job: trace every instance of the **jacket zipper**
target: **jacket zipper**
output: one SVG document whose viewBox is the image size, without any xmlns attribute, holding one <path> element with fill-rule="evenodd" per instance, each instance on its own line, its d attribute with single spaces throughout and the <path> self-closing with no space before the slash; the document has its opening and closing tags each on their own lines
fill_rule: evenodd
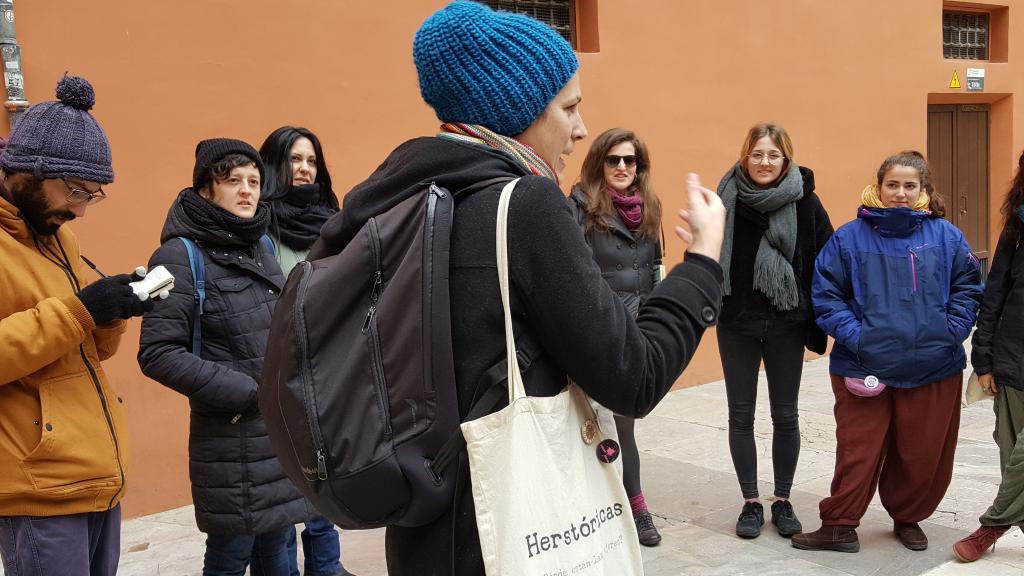
<svg viewBox="0 0 1024 576">
<path fill-rule="evenodd" d="M 108 508 L 112 507 L 114 501 L 123 489 L 125 482 L 124 468 L 121 459 L 119 440 L 116 433 L 109 410 L 109 406 L 94 368 L 88 360 L 83 344 L 80 343 L 79 348 L 80 355 L 97 392 L 108 428 L 115 446 L 115 459 L 118 465 L 119 475 L 121 484 L 117 491 L 113 494 L 108 504 Z M 71 270 L 70 265 L 66 266 L 57 266 L 63 271 L 76 295 L 80 292 L 78 283 Z"/>
<path fill-rule="evenodd" d="M 84 348 L 84 344 L 80 344 L 80 355 L 87 369 L 99 397 L 105 418 L 113 440 L 116 452 L 116 459 L 118 466 L 121 486 L 111 498 L 108 505 L 108 509 L 112 507 L 114 501 L 123 488 L 125 481 L 124 471 L 120 456 L 120 452 L 119 441 L 116 435 L 110 414 L 108 404 L 93 366 L 92 366 L 87 357 Z"/>
<path fill-rule="evenodd" d="M 313 450 L 317 463 L 317 478 L 325 481 L 328 477 L 323 438 L 319 425 L 312 386 L 312 378 L 307 345 L 307 339 L 304 306 L 305 297 L 312 271 L 312 265 L 305 261 L 298 264 L 302 267 L 301 277 L 295 310 L 295 325 L 300 351 L 300 359 L 302 363 L 300 371 L 302 378 L 305 412 L 313 443 Z"/>
<path fill-rule="evenodd" d="M 916 293 L 917 289 L 916 266 L 917 253 L 912 249 L 908 248 L 910 264 L 911 269 L 913 286 L 912 293 Z"/>
</svg>

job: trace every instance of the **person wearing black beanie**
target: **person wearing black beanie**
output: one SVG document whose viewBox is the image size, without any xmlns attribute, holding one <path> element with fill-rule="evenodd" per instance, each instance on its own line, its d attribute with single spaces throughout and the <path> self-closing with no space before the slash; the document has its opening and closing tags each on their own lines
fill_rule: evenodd
<svg viewBox="0 0 1024 576">
<path fill-rule="evenodd" d="M 285 576 L 289 574 L 287 538 L 294 524 L 308 519 L 313 515 L 304 498 L 284 475 L 270 445 L 256 395 L 271 316 L 284 280 L 266 233 L 270 218 L 269 209 L 260 201 L 264 166 L 255 148 L 239 140 L 220 138 L 201 141 L 196 147 L 192 186 L 181 191 L 171 207 L 161 235 L 161 245 L 151 257 L 150 266 L 163 265 L 175 276 L 175 284 L 165 304 L 143 318 L 138 361 L 145 375 L 190 398 L 189 470 L 198 528 L 207 535 L 203 574 L 239 574 L 250 565 L 254 574 Z"/>
</svg>

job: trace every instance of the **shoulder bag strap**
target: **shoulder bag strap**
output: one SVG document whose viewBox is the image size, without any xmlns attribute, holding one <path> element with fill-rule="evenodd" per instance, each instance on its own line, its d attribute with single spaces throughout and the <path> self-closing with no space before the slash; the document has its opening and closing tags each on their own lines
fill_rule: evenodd
<svg viewBox="0 0 1024 576">
<path fill-rule="evenodd" d="M 201 350 L 201 319 L 205 297 L 205 259 L 201 248 L 193 240 L 183 237 L 179 237 L 187 249 L 191 271 L 193 276 L 195 309 L 193 319 L 192 342 L 192 354 L 199 357 Z"/>
</svg>

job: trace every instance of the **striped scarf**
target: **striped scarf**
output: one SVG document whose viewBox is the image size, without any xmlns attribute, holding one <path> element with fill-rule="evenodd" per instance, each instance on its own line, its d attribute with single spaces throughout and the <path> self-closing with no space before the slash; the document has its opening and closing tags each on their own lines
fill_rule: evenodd
<svg viewBox="0 0 1024 576">
<path fill-rule="evenodd" d="M 488 146 L 502 151 L 512 156 L 531 172 L 536 175 L 546 177 L 558 183 L 558 177 L 556 171 L 546 162 L 529 146 L 512 138 L 498 134 L 480 125 L 457 123 L 443 123 L 441 127 L 441 131 L 436 135 L 440 138 Z"/>
</svg>

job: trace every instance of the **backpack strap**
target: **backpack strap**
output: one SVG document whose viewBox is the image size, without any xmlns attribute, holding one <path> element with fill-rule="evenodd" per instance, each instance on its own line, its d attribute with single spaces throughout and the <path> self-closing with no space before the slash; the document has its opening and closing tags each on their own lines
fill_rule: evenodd
<svg viewBox="0 0 1024 576">
<path fill-rule="evenodd" d="M 189 262 L 194 282 L 194 292 L 195 310 L 193 318 L 192 345 L 192 354 L 199 357 L 201 349 L 201 319 L 205 297 L 205 261 L 202 249 L 192 240 L 184 237 L 179 237 L 188 252 Z"/>
<path fill-rule="evenodd" d="M 456 191 L 452 192 L 453 196 L 457 197 L 476 192 L 497 184 L 505 184 L 516 178 L 508 176 L 502 176 L 489 179 L 478 182 Z"/>
<path fill-rule="evenodd" d="M 269 235 L 263 234 L 260 238 L 261 242 L 267 251 L 276 259 L 277 257 L 276 248 L 272 240 Z"/>
<path fill-rule="evenodd" d="M 485 372 L 481 377 L 485 391 L 472 405 L 464 421 L 470 421 L 494 412 L 502 402 L 508 400 L 508 373 L 507 360 L 503 359 Z M 456 430 L 438 452 L 430 466 L 432 472 L 438 478 L 458 459 L 458 455 L 465 449 L 466 441 L 460 429 Z M 518 345 L 516 352 L 520 371 L 525 373 L 533 362 L 542 354 L 541 346 L 525 331 L 515 339 Z"/>
</svg>

